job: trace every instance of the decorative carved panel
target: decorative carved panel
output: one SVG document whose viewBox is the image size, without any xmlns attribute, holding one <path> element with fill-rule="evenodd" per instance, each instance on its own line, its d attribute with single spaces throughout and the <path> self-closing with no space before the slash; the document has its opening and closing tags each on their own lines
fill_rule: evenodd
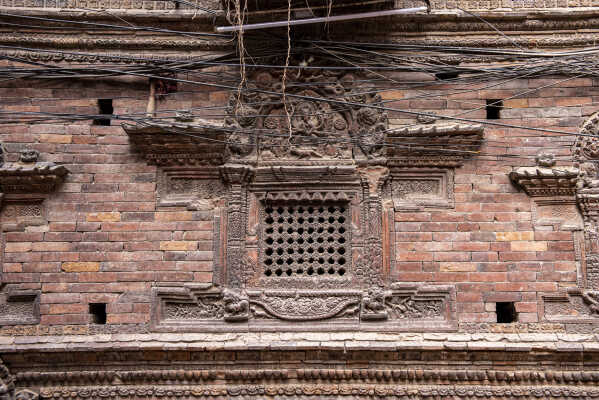
<svg viewBox="0 0 599 400">
<path fill-rule="evenodd" d="M 454 193 L 453 189 L 454 185 L 454 174 L 453 170 L 427 169 L 408 170 L 402 169 L 392 169 L 390 173 L 390 177 L 385 188 L 385 196 L 391 199 L 395 210 L 409 210 L 425 208 L 452 208 L 454 205 Z"/>
<path fill-rule="evenodd" d="M 39 301 L 39 291 L 29 290 L 8 290 L 0 294 L 0 325 L 20 325 L 37 324 L 40 322 Z"/>
<path fill-rule="evenodd" d="M 219 170 L 215 168 L 174 168 L 170 167 L 159 171 L 158 180 L 158 206 L 186 206 L 190 209 L 199 210 L 212 210 L 223 203 L 226 196 L 227 189 L 220 176 Z"/>
<path fill-rule="evenodd" d="M 28 226 L 37 226 L 47 224 L 45 206 L 44 208 L 43 199 L 32 198 L 19 201 L 5 201 L 2 206 L 0 213 L 0 220 L 3 231 L 22 231 Z"/>
</svg>

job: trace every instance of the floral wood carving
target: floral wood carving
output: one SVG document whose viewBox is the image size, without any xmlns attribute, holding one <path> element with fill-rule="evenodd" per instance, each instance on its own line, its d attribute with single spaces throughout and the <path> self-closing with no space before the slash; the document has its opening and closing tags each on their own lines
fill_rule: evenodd
<svg viewBox="0 0 599 400">
<path fill-rule="evenodd" d="M 357 85 L 358 75 L 344 71 L 310 69 L 287 75 L 285 96 L 265 92 L 282 92 L 282 71 L 252 71 L 248 77 L 247 90 L 240 95 L 235 93 L 231 95 L 227 111 L 229 116 L 225 121 L 225 126 L 236 130 L 229 137 L 229 150 L 234 158 L 251 158 L 257 150 L 260 160 L 295 160 L 352 159 L 354 150 L 369 158 L 381 156 L 388 123 L 386 113 L 379 109 L 363 106 L 370 105 L 382 105 L 380 96 L 376 94 L 363 94 L 367 91 L 363 84 Z M 259 137 L 247 131 L 257 129 L 263 132 Z"/>
</svg>

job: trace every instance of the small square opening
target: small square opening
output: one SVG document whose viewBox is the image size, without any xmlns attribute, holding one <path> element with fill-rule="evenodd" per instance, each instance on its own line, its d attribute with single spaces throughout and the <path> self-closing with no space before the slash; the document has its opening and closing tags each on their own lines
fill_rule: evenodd
<svg viewBox="0 0 599 400">
<path fill-rule="evenodd" d="M 106 308 L 106 303 L 89 303 L 89 311 L 91 318 L 93 324 L 106 324 L 107 319 Z"/>
<path fill-rule="evenodd" d="M 98 114 L 112 115 L 114 111 L 112 99 L 98 99 Z M 96 118 L 92 121 L 94 125 L 106 126 L 110 126 L 111 122 L 110 118 Z"/>
<path fill-rule="evenodd" d="M 496 309 L 497 323 L 510 323 L 517 322 L 517 311 L 516 313 L 514 302 L 496 302 Z"/>
<path fill-rule="evenodd" d="M 503 108 L 503 103 L 501 99 L 487 99 L 486 102 L 486 118 L 489 119 L 500 119 L 500 113 Z"/>
</svg>

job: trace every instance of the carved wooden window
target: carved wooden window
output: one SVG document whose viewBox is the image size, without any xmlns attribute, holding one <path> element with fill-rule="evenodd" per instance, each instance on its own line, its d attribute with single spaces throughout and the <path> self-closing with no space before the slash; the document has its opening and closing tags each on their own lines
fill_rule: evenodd
<svg viewBox="0 0 599 400">
<path fill-rule="evenodd" d="M 327 276 L 331 277 L 344 276 L 351 268 L 350 238 L 351 230 L 348 204 L 324 202 L 326 203 L 288 203 L 270 204 L 263 208 L 262 215 L 261 259 L 264 276 L 268 278 L 303 277 L 310 277 Z"/>
</svg>

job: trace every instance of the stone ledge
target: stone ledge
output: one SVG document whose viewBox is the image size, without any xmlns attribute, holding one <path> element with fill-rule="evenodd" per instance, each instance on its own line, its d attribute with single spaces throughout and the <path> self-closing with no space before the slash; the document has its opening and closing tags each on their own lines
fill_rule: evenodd
<svg viewBox="0 0 599 400">
<path fill-rule="evenodd" d="M 0 336 L 0 353 L 35 352 L 125 350 L 171 350 L 194 351 L 287 351 L 310 350 L 335 351 L 406 351 L 410 350 L 433 351 L 445 350 L 462 351 L 532 351 L 547 350 L 563 352 L 599 352 L 599 335 L 565 334 L 466 334 L 437 333 L 431 334 L 405 333 L 391 334 L 342 332 L 338 334 L 309 332 L 301 333 L 268 333 L 180 334 L 114 334 L 51 336 Z"/>
</svg>

